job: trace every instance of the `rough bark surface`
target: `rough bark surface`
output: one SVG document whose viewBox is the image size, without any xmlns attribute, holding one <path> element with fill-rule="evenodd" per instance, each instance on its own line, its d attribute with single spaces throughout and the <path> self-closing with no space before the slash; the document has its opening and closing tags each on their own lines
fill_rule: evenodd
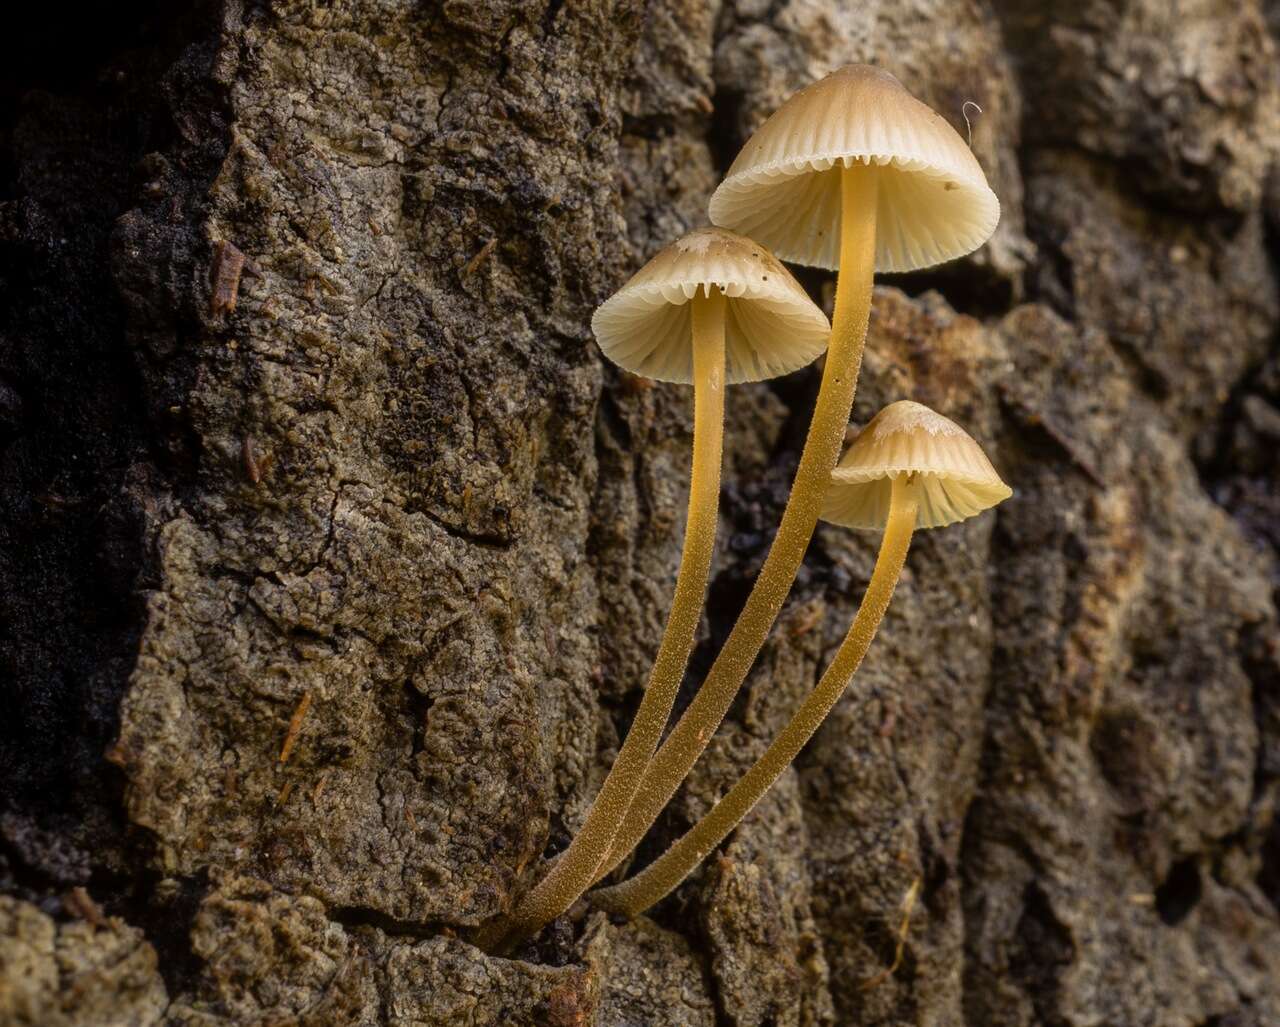
<svg viewBox="0 0 1280 1027">
<path fill-rule="evenodd" d="M 1280 1023 L 1280 245 L 1280 5 L 1252 0 L 988 0 L 637 2 L 210 0 L 73 17 L 53 3 L 5 41 L 0 82 L 0 884 L 0 1023 L 22 1025 L 874 1025 L 1258 1027 Z M 977 255 L 878 288 L 855 424 L 892 399 L 915 398 L 964 423 L 1017 492 L 994 514 L 918 538 L 882 632 L 848 694 L 792 769 L 696 875 L 648 917 L 624 926 L 579 906 L 511 960 L 469 946 L 469 931 L 514 903 L 580 822 L 633 711 L 660 634 L 679 556 L 691 423 L 687 392 L 631 378 L 602 361 L 587 328 L 592 308 L 660 246 L 704 221 L 708 194 L 749 132 L 793 90 L 845 61 L 878 62 L 965 132 L 962 105 L 977 102 L 971 143 L 1004 207 L 1000 230 Z M 768 744 L 842 637 L 874 561 L 874 539 L 821 526 L 785 612 L 729 720 L 637 858 L 645 861 L 705 811 Z M 723 519 L 707 616 L 682 705 L 730 627 L 778 522 L 818 381 L 812 370 L 729 392 Z M 801 272 L 816 297 L 830 300 L 830 276 Z"/>
</svg>

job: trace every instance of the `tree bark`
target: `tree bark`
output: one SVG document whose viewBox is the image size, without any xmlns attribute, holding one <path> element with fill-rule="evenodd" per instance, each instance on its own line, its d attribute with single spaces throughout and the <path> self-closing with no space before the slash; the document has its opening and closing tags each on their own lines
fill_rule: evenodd
<svg viewBox="0 0 1280 1027">
<path fill-rule="evenodd" d="M 48 4 L 0 43 L 0 1023 L 10 1024 L 1063 1025 L 1257 1025 L 1280 1023 L 1280 639 L 1276 611 L 1280 541 L 1280 103 L 1274 2 L 995 0 L 636 2 L 208 0 L 193 5 L 142 3 L 85 16 Z M 628 725 L 659 639 L 679 558 L 692 416 L 689 391 L 632 378 L 603 361 L 588 330 L 591 310 L 659 247 L 706 220 L 707 197 L 750 132 L 794 89 L 849 60 L 882 64 L 971 138 L 1004 210 L 998 234 L 972 258 L 878 287 L 854 423 L 896 398 L 924 401 L 974 433 L 1017 494 L 993 514 L 918 538 L 880 635 L 843 700 L 799 760 L 702 869 L 648 916 L 626 926 L 580 906 L 510 960 L 488 957 L 465 939 L 520 898 L 578 826 Z M 696 820 L 758 756 L 820 675 L 866 587 L 877 539 L 822 525 L 775 632 L 729 719 L 637 858 L 644 862 Z M 779 381 L 729 390 L 721 529 L 704 628 L 678 708 L 689 702 L 767 552 L 813 404 L 816 367 Z M 801 280 L 829 304 L 831 276 L 805 271 Z"/>
</svg>

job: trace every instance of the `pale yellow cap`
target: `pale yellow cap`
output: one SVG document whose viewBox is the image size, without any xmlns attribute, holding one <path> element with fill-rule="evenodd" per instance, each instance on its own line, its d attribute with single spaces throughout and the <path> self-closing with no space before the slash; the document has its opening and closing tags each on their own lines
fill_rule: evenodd
<svg viewBox="0 0 1280 1027">
<path fill-rule="evenodd" d="M 827 348 L 830 330 L 827 318 L 788 271 L 767 249 L 752 240 L 720 228 L 705 228 L 691 232 L 662 250 L 594 312 L 592 329 L 604 354 L 626 369 L 644 377 L 686 384 L 692 381 L 692 322 L 690 302 L 700 289 L 708 297 L 713 289 L 725 295 L 726 382 L 733 383 L 762 380 L 786 374 L 812 362 Z"/>
<path fill-rule="evenodd" d="M 999 219 L 1000 206 L 970 148 L 943 117 L 916 99 L 888 72 L 866 65 L 848 65 L 794 94 L 759 128 L 743 148 L 709 202 L 711 221 L 763 241 L 782 259 L 825 268 L 838 267 L 841 200 L 840 167 L 861 164 L 879 168 L 875 267 L 882 272 L 908 271 L 948 261 L 977 249 L 993 234 Z"/>
<path fill-rule="evenodd" d="M 956 423 L 921 404 L 900 400 L 885 407 L 864 427 L 832 473 L 821 514 L 824 520 L 854 528 L 883 530 L 888 514 L 892 480 L 900 475 L 914 476 L 913 483 L 919 506 L 917 528 L 940 527 L 971 517 L 1009 498 L 1013 492 L 1001 479 L 977 442 Z"/>
</svg>

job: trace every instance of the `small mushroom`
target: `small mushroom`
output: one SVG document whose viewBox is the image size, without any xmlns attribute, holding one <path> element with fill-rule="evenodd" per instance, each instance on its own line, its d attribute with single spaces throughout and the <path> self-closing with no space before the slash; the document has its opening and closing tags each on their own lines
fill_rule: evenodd
<svg viewBox="0 0 1280 1027">
<path fill-rule="evenodd" d="M 943 118 L 910 95 L 892 75 L 864 64 L 841 68 L 794 95 L 750 138 L 710 200 L 711 221 L 761 240 L 785 260 L 839 269 L 830 344 L 818 397 L 789 498 L 770 551 L 740 615 L 697 695 L 655 755 L 599 876 L 603 876 L 634 848 L 684 779 L 726 713 L 759 652 L 795 578 L 819 516 L 830 473 L 839 454 L 856 389 L 871 304 L 873 271 L 907 271 L 961 256 L 982 244 L 996 227 L 1000 207 L 971 151 Z"/>
<path fill-rule="evenodd" d="M 578 834 L 547 875 L 528 894 L 508 920 L 489 925 L 476 939 L 480 947 L 511 947 L 563 912 L 592 884 L 660 738 L 692 650 L 706 588 L 717 523 L 724 412 L 724 384 L 758 380 L 782 375 L 810 363 L 825 350 L 830 328 L 826 318 L 788 271 L 761 245 L 721 228 L 702 228 L 666 247 L 596 311 L 591 324 L 604 354 L 634 374 L 694 386 L 694 436 L 690 494 L 684 548 L 668 620 L 642 701 L 623 745 Z"/>
<path fill-rule="evenodd" d="M 861 431 L 831 475 L 832 482 L 824 500 L 821 519 L 855 529 L 884 530 L 889 519 L 895 483 L 905 476 L 911 477 L 910 490 L 918 507 L 917 528 L 938 528 L 969 518 L 1009 498 L 1013 492 L 1001 479 L 976 441 L 954 422 L 919 403 L 900 400 L 885 407 Z"/>
<path fill-rule="evenodd" d="M 839 699 L 864 656 L 890 602 L 915 529 L 939 527 L 970 517 L 1008 498 L 1013 492 L 1002 482 L 978 444 L 954 422 L 917 403 L 902 401 L 887 406 L 862 430 L 832 476 L 821 516 L 836 523 L 884 532 L 878 558 L 862 602 L 846 636 L 816 687 L 767 749 L 718 804 L 653 863 L 627 882 L 591 893 L 594 904 L 607 911 L 634 917 L 667 895 L 716 847 L 753 807 L 799 753 Z"/>
</svg>

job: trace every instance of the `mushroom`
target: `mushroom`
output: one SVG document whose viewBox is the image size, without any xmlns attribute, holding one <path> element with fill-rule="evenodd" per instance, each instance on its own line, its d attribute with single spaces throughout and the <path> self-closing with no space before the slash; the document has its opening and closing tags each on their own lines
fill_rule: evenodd
<svg viewBox="0 0 1280 1027">
<path fill-rule="evenodd" d="M 706 587 L 716 531 L 724 412 L 723 383 L 754 381 L 786 374 L 813 361 L 826 347 L 830 329 L 827 319 L 795 279 L 763 246 L 722 228 L 706 228 L 694 231 L 664 249 L 596 311 L 591 325 L 605 355 L 636 375 L 694 385 L 694 436 L 690 494 L 684 548 L 666 628 L 640 705 L 624 743 L 577 836 L 543 879 L 529 892 L 509 919 L 483 932 L 479 940 L 514 945 L 566 909 L 592 884 L 665 726 L 692 649 Z"/>
<path fill-rule="evenodd" d="M 794 95 L 750 138 L 710 200 L 711 220 L 764 241 L 781 258 L 839 270 L 831 338 L 819 394 L 788 502 L 772 546 L 739 618 L 700 689 L 655 756 L 598 877 L 608 872 L 634 848 L 688 773 L 726 713 L 759 652 L 793 582 L 813 532 L 847 426 L 860 367 L 870 308 L 874 270 L 907 271 L 956 258 L 980 246 L 994 232 L 1000 207 L 971 151 L 943 118 L 910 95 L 892 75 L 864 64 L 841 68 Z"/>
<path fill-rule="evenodd" d="M 762 755 L 715 807 L 645 870 L 621 884 L 592 893 L 592 902 L 605 910 L 633 917 L 669 894 L 748 813 L 801 750 L 837 702 L 865 654 L 889 604 L 915 529 L 939 527 L 973 516 L 1012 495 L 974 439 L 952 421 L 919 404 L 903 400 L 887 406 L 863 429 L 833 473 L 823 505 L 822 519 L 851 527 L 883 531 L 881 546 L 865 595 L 847 634 L 816 687 Z"/>
</svg>

